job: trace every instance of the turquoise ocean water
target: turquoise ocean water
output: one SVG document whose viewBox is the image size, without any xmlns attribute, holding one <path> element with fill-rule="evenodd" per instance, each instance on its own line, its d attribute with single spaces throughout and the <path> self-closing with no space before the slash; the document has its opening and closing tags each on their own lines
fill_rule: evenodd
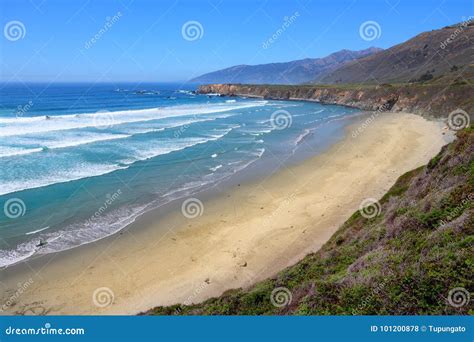
<svg viewBox="0 0 474 342">
<path fill-rule="evenodd" d="M 358 111 L 343 107 L 304 102 L 197 95 L 193 85 L 167 84 L 2 84 L 0 91 L 0 267 L 8 266 L 33 256 L 65 250 L 106 237 L 119 231 L 132 222 L 140 215 L 163 204 L 188 198 L 240 174 L 270 173 L 287 164 L 316 154 L 342 137 L 346 126 L 358 115 Z"/>
</svg>

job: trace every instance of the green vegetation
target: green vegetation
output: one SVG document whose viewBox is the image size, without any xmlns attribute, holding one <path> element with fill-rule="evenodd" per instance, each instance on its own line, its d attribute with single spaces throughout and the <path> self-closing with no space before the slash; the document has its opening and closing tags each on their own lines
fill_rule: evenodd
<svg viewBox="0 0 474 342">
<path fill-rule="evenodd" d="M 201 86 L 198 91 L 202 93 L 219 93 L 231 96 L 237 95 L 263 97 L 269 99 L 299 99 L 316 101 L 326 104 L 335 104 L 348 106 L 371 111 L 404 111 L 424 115 L 428 114 L 433 117 L 447 117 L 450 112 L 460 108 L 469 113 L 474 112 L 474 97 L 472 97 L 472 84 L 463 84 L 451 78 L 437 76 L 430 80 L 414 83 L 386 83 L 378 85 L 357 83 L 349 84 L 335 84 L 275 85 L 216 84 Z"/>
<path fill-rule="evenodd" d="M 354 213 L 324 246 L 318 252 L 307 256 L 295 265 L 280 272 L 276 277 L 256 284 L 252 288 L 231 290 L 218 297 L 197 305 L 160 307 L 150 310 L 147 314 L 261 315 L 276 314 L 312 315 L 343 314 L 379 315 L 390 314 L 474 314 L 472 301 L 458 308 L 451 306 L 447 300 L 450 290 L 458 286 L 473 291 L 474 241 L 474 131 L 472 127 L 458 133 L 458 139 L 444 148 L 428 165 L 409 172 L 399 178 L 397 182 L 380 201 L 382 211 L 376 218 L 366 219 L 358 212 Z M 292 299 L 288 305 L 281 307 L 273 306 L 270 299 L 273 290 L 278 287 L 285 287 L 291 291 Z"/>
</svg>

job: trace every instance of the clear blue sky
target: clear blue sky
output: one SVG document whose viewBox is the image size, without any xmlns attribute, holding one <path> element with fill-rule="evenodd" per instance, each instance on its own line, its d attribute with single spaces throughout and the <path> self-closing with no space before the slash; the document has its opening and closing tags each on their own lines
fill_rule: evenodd
<svg viewBox="0 0 474 342">
<path fill-rule="evenodd" d="M 0 81 L 91 81 L 95 82 L 120 81 L 182 81 L 207 72 L 238 64 L 257 64 L 323 56 L 342 49 L 358 50 L 373 46 L 385 48 L 404 41 L 421 32 L 459 22 L 474 14 L 474 0 L 333 0 L 311 1 L 305 0 L 241 1 L 211 0 L 207 1 L 97 0 L 0 0 L 0 23 L 3 34 L 0 40 Z M 377 22 L 381 28 L 380 38 L 370 41 L 363 40 L 359 34 L 359 25 L 369 20 Z M 189 41 L 182 37 L 182 25 L 190 20 L 200 22 L 204 32 L 200 39 Z M 20 21 L 25 27 L 25 37 L 12 41 L 5 38 L 4 26 L 14 20 Z M 266 50 L 261 45 L 283 25 L 285 15 L 289 17 L 298 11 L 299 15 L 293 22 Z M 85 44 L 104 27 L 107 17 L 112 17 L 119 12 L 122 16 L 88 49 Z"/>
</svg>

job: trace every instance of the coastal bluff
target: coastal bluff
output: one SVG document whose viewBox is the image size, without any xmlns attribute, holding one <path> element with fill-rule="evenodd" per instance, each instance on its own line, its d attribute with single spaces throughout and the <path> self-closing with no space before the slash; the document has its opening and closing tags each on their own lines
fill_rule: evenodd
<svg viewBox="0 0 474 342">
<path fill-rule="evenodd" d="M 202 94 L 216 93 L 227 96 L 253 97 L 276 100 L 302 100 L 313 101 L 325 104 L 331 104 L 348 106 L 370 111 L 408 112 L 425 116 L 438 117 L 447 117 L 449 113 L 457 109 L 461 109 L 469 113 L 474 113 L 474 102 L 469 84 L 454 84 L 449 85 L 427 84 L 407 84 L 393 85 L 389 84 L 375 85 L 330 85 L 326 86 L 318 85 L 254 85 L 232 84 L 212 84 L 199 86 L 197 93 Z"/>
</svg>

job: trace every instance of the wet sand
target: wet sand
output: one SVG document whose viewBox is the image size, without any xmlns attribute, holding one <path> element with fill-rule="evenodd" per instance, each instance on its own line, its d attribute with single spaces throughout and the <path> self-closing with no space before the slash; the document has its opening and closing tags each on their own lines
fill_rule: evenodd
<svg viewBox="0 0 474 342">
<path fill-rule="evenodd" d="M 235 186 L 230 190 L 218 192 L 212 196 L 194 196 L 203 203 L 195 202 L 198 216 L 190 219 L 182 214 L 181 203 L 165 215 L 161 209 L 151 212 L 120 233 L 95 243 L 59 253 L 44 256 L 0 271 L 2 314 L 134 314 L 159 305 L 198 302 L 232 288 L 245 287 L 267 277 L 296 262 L 308 253 L 319 249 L 366 198 L 380 198 L 394 183 L 401 174 L 427 163 L 447 141 L 448 137 L 440 122 L 428 121 L 417 115 L 402 113 L 382 114 L 355 135 L 351 134 L 361 123 L 349 127 L 347 136 L 325 152 L 295 165 L 284 166 L 275 174 Z"/>
</svg>

